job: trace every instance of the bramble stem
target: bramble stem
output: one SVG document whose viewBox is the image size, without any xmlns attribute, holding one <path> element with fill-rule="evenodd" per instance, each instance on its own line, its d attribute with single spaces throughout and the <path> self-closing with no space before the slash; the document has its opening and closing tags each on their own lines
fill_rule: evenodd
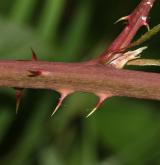
<svg viewBox="0 0 160 165">
<path fill-rule="evenodd" d="M 108 66 L 98 65 L 88 65 L 84 63 L 66 63 L 30 61 L 0 61 L 0 87 L 8 87 L 44 89 L 50 89 L 54 90 L 61 91 L 66 89 L 72 91 L 78 91 L 96 93 L 94 94 L 101 93 L 111 93 L 115 96 L 126 96 L 139 98 L 154 99 L 160 100 L 160 75 L 155 73 L 148 73 L 136 71 L 120 70 L 114 69 Z M 38 75 L 34 77 L 30 75 L 30 71 L 41 71 L 42 75 Z"/>
<path fill-rule="evenodd" d="M 119 36 L 115 40 L 107 50 L 97 59 L 83 63 L 65 63 L 51 62 L 29 61 L 0 61 L 0 87 L 28 88 L 43 89 L 50 89 L 55 90 L 63 94 L 62 96 L 65 96 L 70 93 L 78 91 L 85 92 L 90 92 L 98 95 L 99 96 L 108 96 L 108 94 L 111 96 L 124 96 L 140 98 L 160 100 L 160 74 L 134 71 L 122 70 L 115 69 L 107 62 L 125 54 L 121 50 L 128 47 L 136 33 L 140 28 L 142 26 L 147 26 L 147 20 L 149 12 L 155 0 L 142 0 L 135 10 L 127 17 L 128 24 Z M 133 64 L 131 61 L 129 64 Z M 147 38 L 143 39 L 141 42 Z M 152 35 L 154 34 L 148 33 Z M 109 65 L 102 65 L 107 64 Z"/>
</svg>

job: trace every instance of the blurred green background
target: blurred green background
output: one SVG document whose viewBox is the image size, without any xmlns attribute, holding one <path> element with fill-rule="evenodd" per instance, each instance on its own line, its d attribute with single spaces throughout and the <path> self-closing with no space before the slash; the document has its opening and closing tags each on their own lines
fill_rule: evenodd
<svg viewBox="0 0 160 165">
<path fill-rule="evenodd" d="M 54 91 L 25 89 L 23 97 L 18 115 L 15 114 L 15 93 L 14 89 L 0 88 L 0 165 L 100 165 L 160 165 L 160 102 L 121 97 L 114 97 L 106 100 L 93 116 L 87 119 L 85 117 L 92 109 L 96 105 L 97 98 L 95 95 L 86 93 L 75 93 L 68 97 L 54 117 L 49 118 L 59 98 L 59 94 Z M 36 51 L 40 60 L 72 62 L 77 61 L 84 61 L 95 57 L 104 50 L 107 45 L 112 41 L 123 28 L 124 24 L 113 24 L 117 19 L 131 12 L 139 2 L 139 0 L 114 0 L 110 1 L 102 0 L 6 0 L 0 0 L 0 59 L 31 59 L 31 47 Z M 160 53 L 159 45 L 160 43 L 159 36 L 157 36 L 147 43 L 149 47 L 142 57 L 151 58 L 160 58 Z M 160 22 L 160 4 L 157 2 L 151 13 L 150 26 L 152 27 Z M 147 67 L 141 68 L 132 67 L 128 69 L 145 70 L 149 72 L 160 72 L 160 68 Z M 142 28 L 136 37 L 139 36 L 147 30 Z"/>
</svg>

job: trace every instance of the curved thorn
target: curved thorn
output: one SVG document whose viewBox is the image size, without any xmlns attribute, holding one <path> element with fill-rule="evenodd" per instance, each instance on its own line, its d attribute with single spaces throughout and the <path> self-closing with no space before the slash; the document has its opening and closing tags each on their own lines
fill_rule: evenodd
<svg viewBox="0 0 160 165">
<path fill-rule="evenodd" d="M 122 21 L 125 21 L 129 19 L 129 16 L 125 16 L 120 18 L 113 24 L 116 24 Z"/>
<path fill-rule="evenodd" d="M 102 94 L 97 95 L 99 96 L 99 100 L 97 104 L 96 103 L 96 107 L 85 117 L 88 118 L 89 117 L 99 108 L 106 98 L 110 97 L 110 95 Z"/>
<path fill-rule="evenodd" d="M 62 93 L 60 98 L 59 99 L 58 103 L 56 107 L 51 115 L 51 117 L 54 115 L 62 104 L 63 100 L 67 97 L 68 93 Z"/>
<path fill-rule="evenodd" d="M 148 23 L 145 23 L 144 26 L 146 26 L 147 30 L 150 31 L 150 27 Z"/>
<path fill-rule="evenodd" d="M 16 115 L 18 112 L 20 103 L 22 96 L 22 90 L 24 89 L 19 88 L 15 88 L 16 92 Z"/>
<path fill-rule="evenodd" d="M 38 61 L 38 60 L 37 56 L 35 52 L 31 47 L 32 57 L 32 61 Z"/>
<path fill-rule="evenodd" d="M 142 21 L 142 25 L 146 27 L 149 32 L 150 28 L 150 27 L 148 23 L 147 22 L 147 17 L 145 16 L 143 16 L 141 17 Z"/>
</svg>

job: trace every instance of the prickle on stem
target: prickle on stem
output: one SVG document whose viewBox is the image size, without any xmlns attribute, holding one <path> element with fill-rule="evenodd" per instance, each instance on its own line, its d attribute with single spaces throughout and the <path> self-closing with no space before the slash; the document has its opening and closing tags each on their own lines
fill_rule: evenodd
<svg viewBox="0 0 160 165">
<path fill-rule="evenodd" d="M 22 97 L 22 93 L 23 89 L 21 88 L 15 88 L 16 92 L 16 115 L 18 113 L 19 107 Z"/>
<path fill-rule="evenodd" d="M 111 95 L 103 94 L 98 94 L 97 97 L 98 95 L 99 99 L 95 107 L 86 117 L 87 118 L 91 116 L 101 105 L 105 100 L 106 99 L 110 97 L 111 97 Z"/>
<path fill-rule="evenodd" d="M 61 93 L 61 95 L 59 99 L 58 103 L 56 107 L 51 115 L 51 117 L 55 114 L 62 104 L 62 103 L 64 100 L 69 94 L 68 92 L 63 92 L 65 93 Z"/>
<path fill-rule="evenodd" d="M 149 32 L 150 28 L 150 27 L 148 23 L 147 22 L 147 17 L 145 16 L 143 16 L 141 17 L 142 21 L 142 25 L 146 27 Z"/>
<path fill-rule="evenodd" d="M 130 16 L 125 16 L 120 18 L 113 24 L 116 24 L 122 21 L 128 21 L 129 17 Z"/>
<path fill-rule="evenodd" d="M 32 57 L 32 61 L 38 61 L 38 60 L 37 56 L 35 52 L 31 47 Z"/>
</svg>

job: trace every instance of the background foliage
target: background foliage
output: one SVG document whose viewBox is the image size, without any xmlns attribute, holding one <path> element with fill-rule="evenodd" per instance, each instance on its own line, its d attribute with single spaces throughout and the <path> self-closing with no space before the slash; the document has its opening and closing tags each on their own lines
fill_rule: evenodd
<svg viewBox="0 0 160 165">
<path fill-rule="evenodd" d="M 68 97 L 53 118 L 49 118 L 59 98 L 59 94 L 54 91 L 28 89 L 24 91 L 23 100 L 18 115 L 15 114 L 15 93 L 14 89 L 0 88 L 0 164 L 5 165 L 31 165 L 35 164 L 40 165 L 67 165 L 91 165 L 95 164 L 106 165 L 133 165 L 160 164 L 160 115 L 159 111 L 160 107 L 160 102 L 156 101 L 142 100 L 127 98 L 116 97 L 108 99 L 105 102 L 94 115 L 87 119 L 85 117 L 94 106 L 97 100 L 96 95 L 85 93 L 76 93 Z M 0 0 L 0 59 L 31 59 L 30 47 L 36 51 L 40 60 L 73 62 L 74 61 L 82 61 L 96 57 L 116 36 L 123 28 L 125 24 L 112 25 L 117 19 L 131 12 L 140 0 L 125 0 L 113 1 L 99 0 L 55 0 Z M 159 35 L 149 42 L 149 48 L 145 53 L 145 58 L 150 57 L 159 58 Z M 160 18 L 159 14 L 160 4 L 157 2 L 151 14 L 151 26 L 158 24 Z M 159 72 L 160 68 L 129 68 L 134 69 Z M 147 30 L 145 28 L 140 30 L 138 37 Z"/>
</svg>

